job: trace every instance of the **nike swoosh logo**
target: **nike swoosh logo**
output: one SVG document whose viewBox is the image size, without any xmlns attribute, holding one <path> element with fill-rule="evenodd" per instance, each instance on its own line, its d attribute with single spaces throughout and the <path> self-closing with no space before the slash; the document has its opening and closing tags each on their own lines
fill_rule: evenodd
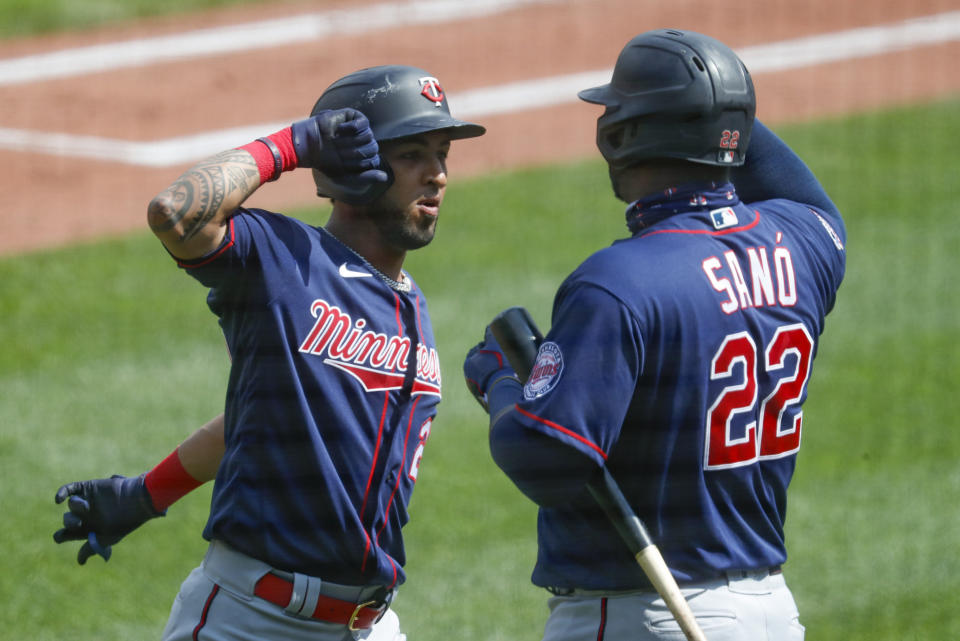
<svg viewBox="0 0 960 641">
<path fill-rule="evenodd" d="M 357 271 L 349 268 L 346 262 L 341 264 L 339 268 L 339 273 L 341 277 L 348 278 L 355 278 L 372 277 L 371 273 L 364 271 Z"/>
</svg>

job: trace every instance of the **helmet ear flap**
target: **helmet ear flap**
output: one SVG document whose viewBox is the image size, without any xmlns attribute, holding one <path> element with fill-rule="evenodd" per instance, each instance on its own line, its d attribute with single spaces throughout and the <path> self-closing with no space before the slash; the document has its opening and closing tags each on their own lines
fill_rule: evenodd
<svg viewBox="0 0 960 641">
<path fill-rule="evenodd" d="M 612 152 L 615 152 L 622 147 L 627 137 L 626 134 L 626 124 L 623 123 L 618 126 L 609 129 L 602 133 L 602 144 Z"/>
<path fill-rule="evenodd" d="M 366 182 L 361 182 L 351 175 L 332 177 L 325 174 L 316 169 L 312 169 L 314 181 L 317 187 L 317 196 L 354 205 L 363 205 L 371 203 L 384 194 L 394 182 L 394 174 L 390 166 L 381 155 L 379 169 L 385 172 L 388 177 L 387 181 L 374 183 Z"/>
<path fill-rule="evenodd" d="M 602 140 L 601 145 L 612 155 L 616 155 L 618 151 L 626 147 L 635 147 L 639 145 L 639 140 L 642 135 L 645 128 L 643 120 L 639 118 L 629 120 L 620 122 L 601 131 Z"/>
</svg>

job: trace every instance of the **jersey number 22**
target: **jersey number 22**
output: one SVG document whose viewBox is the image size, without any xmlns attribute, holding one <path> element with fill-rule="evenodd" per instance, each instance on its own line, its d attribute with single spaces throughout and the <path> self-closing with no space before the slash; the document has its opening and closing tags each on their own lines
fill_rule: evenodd
<svg viewBox="0 0 960 641">
<path fill-rule="evenodd" d="M 753 339 L 747 332 L 727 335 L 711 361 L 710 380 L 729 380 L 730 384 L 723 388 L 706 413 L 704 470 L 725 469 L 749 465 L 760 460 L 780 458 L 799 451 L 802 417 L 800 405 L 810 373 L 814 344 L 812 337 L 803 324 L 780 326 L 768 344 L 763 355 L 759 355 Z M 771 389 L 760 389 L 757 376 L 758 366 L 764 367 Z M 734 432 L 734 418 L 745 414 L 746 425 Z M 763 400 L 757 409 L 757 403 L 762 394 Z"/>
</svg>

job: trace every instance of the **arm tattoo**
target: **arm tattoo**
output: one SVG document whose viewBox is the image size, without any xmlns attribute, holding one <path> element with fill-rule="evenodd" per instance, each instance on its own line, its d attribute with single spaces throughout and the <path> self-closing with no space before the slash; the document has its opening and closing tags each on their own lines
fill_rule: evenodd
<svg viewBox="0 0 960 641">
<path fill-rule="evenodd" d="M 223 210 L 225 201 L 241 203 L 250 193 L 249 177 L 260 175 L 255 163 L 246 153 L 239 150 L 229 150 L 194 166 L 177 179 L 157 200 L 165 202 L 168 211 L 156 211 L 151 207 L 151 227 L 156 231 L 167 231 L 183 221 L 182 241 L 188 241 L 218 215 L 225 217 L 229 212 Z"/>
<path fill-rule="evenodd" d="M 151 202 L 148 212 L 148 222 L 153 232 L 166 232 L 176 226 L 188 212 L 188 203 L 192 203 L 194 189 L 192 184 L 180 178 Z"/>
</svg>

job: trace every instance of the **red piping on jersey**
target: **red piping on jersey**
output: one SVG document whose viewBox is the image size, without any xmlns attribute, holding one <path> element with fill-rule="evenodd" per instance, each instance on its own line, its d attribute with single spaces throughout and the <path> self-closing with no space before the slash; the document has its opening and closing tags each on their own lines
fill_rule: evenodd
<svg viewBox="0 0 960 641">
<path fill-rule="evenodd" d="M 365 539 L 365 544 L 364 553 L 361 565 L 361 572 L 365 571 L 365 566 L 371 547 L 371 540 L 369 534 L 364 529 L 363 531 Z M 361 524 L 362 522 L 362 516 L 361 518 Z"/>
<path fill-rule="evenodd" d="M 605 597 L 601 599 L 601 613 L 599 629 L 598 630 L 597 641 L 603 641 L 604 639 L 606 620 L 607 622 L 607 612 L 608 598 Z"/>
<path fill-rule="evenodd" d="M 414 402 L 410 414 L 410 419 L 408 423 L 408 429 L 405 437 L 403 455 L 401 459 L 401 466 L 397 474 L 397 482 L 391 494 L 384 511 L 384 520 L 376 535 L 377 544 L 379 545 L 379 535 L 385 527 L 388 521 L 390 508 L 404 472 L 403 467 L 406 461 L 406 454 L 410 431 L 412 424 L 416 406 L 420 399 L 418 398 Z M 398 575 L 397 567 L 392 557 L 388 553 L 387 557 L 393 570 L 393 579 L 391 583 L 387 588 L 393 588 L 397 581 Z M 397 304 L 397 312 L 398 328 L 400 325 L 400 301 L 399 297 L 396 293 L 394 294 Z M 417 321 L 419 327 L 419 305 L 417 305 Z M 419 297 L 417 297 L 417 303 L 419 303 Z"/>
<path fill-rule="evenodd" d="M 745 225 L 728 229 L 715 231 L 707 230 L 692 230 L 672 229 L 654 230 L 640 236 L 643 238 L 659 234 L 675 233 L 676 234 L 702 235 L 719 236 L 748 230 L 753 228 L 759 223 L 760 217 L 760 212 L 755 210 L 756 216 L 753 221 Z"/>
<path fill-rule="evenodd" d="M 215 260 L 233 246 L 235 242 L 234 222 L 232 218 L 228 220 L 228 229 L 226 237 L 229 240 L 224 244 L 213 254 L 199 262 L 185 262 L 178 259 L 177 262 L 178 266 L 187 269 L 200 267 L 208 264 Z"/>
<path fill-rule="evenodd" d="M 390 509 L 395 496 L 405 472 L 404 467 L 406 464 L 406 456 L 409 439 L 417 404 L 422 397 L 418 396 L 413 402 L 409 417 L 407 430 L 404 441 L 403 453 L 401 459 L 401 466 L 397 474 L 397 480 L 384 511 L 384 520 L 376 535 L 376 541 L 379 545 L 379 535 L 386 526 Z"/>
<path fill-rule="evenodd" d="M 219 585 L 214 584 L 212 591 L 209 594 L 202 611 L 200 621 L 194 629 L 192 635 L 193 641 L 198 641 L 200 632 L 203 627 L 205 627 L 212 602 L 219 591 Z"/>
<path fill-rule="evenodd" d="M 421 315 L 420 304 L 420 298 L 418 294 L 415 299 L 416 319 L 417 326 L 418 336 L 422 338 L 423 334 L 422 327 Z"/>
<path fill-rule="evenodd" d="M 384 425 L 389 406 L 389 390 L 384 394 L 384 403 L 379 423 L 376 445 L 365 491 L 359 514 L 362 525 L 367 502 L 369 495 L 382 441 Z M 398 334 L 402 334 L 402 326 L 400 314 L 400 298 L 394 291 L 395 305 L 395 313 L 398 329 Z M 361 567 L 361 572 L 365 571 L 365 567 L 368 557 L 371 545 L 370 536 L 364 528 L 364 532 L 366 539 L 366 546 Z"/>
<path fill-rule="evenodd" d="M 520 408 L 518 404 L 513 407 L 523 415 L 573 438 L 599 453 L 605 461 L 608 455 L 597 445 L 591 441 L 580 435 L 575 433 L 567 428 L 548 420 L 537 416 Z"/>
<path fill-rule="evenodd" d="M 384 393 L 384 403 L 379 423 L 376 443 L 372 462 L 363 500 L 359 514 L 362 524 L 369 494 L 382 440 L 384 425 L 389 405 L 389 392 Z M 369 551 L 370 545 L 370 539 L 364 530 L 367 537 L 367 545 L 361 567 L 361 571 L 365 571 L 365 565 Z"/>
</svg>

